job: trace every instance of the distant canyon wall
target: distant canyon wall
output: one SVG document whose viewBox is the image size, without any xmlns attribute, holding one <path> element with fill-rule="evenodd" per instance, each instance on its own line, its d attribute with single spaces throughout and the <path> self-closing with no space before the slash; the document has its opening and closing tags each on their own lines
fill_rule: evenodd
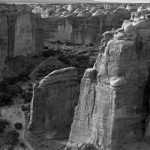
<svg viewBox="0 0 150 150">
<path fill-rule="evenodd" d="M 1 32 L 0 37 L 1 41 L 0 50 L 1 56 L 0 54 L 1 59 L 0 66 L 3 67 L 6 59 L 6 57 L 24 56 L 31 56 L 38 55 L 42 52 L 43 46 L 43 26 L 41 18 L 37 15 L 26 11 L 21 11 L 23 12 L 16 12 L 4 13 L 0 13 L 1 17 L 0 18 L 1 25 L 0 32 Z"/>
<path fill-rule="evenodd" d="M 123 8 L 118 8 L 111 13 L 109 14 L 102 14 L 98 16 L 92 16 L 88 17 L 88 16 L 79 17 L 73 16 L 64 17 L 60 17 L 42 18 L 44 26 L 44 41 L 46 46 L 49 43 L 54 42 L 66 43 L 82 45 L 82 44 L 89 45 L 90 45 L 96 42 L 96 40 L 97 36 L 101 36 L 103 32 L 111 29 L 114 28 L 116 29 L 121 26 L 122 22 L 126 19 L 129 19 L 130 17 L 130 11 L 127 10 Z"/>
</svg>

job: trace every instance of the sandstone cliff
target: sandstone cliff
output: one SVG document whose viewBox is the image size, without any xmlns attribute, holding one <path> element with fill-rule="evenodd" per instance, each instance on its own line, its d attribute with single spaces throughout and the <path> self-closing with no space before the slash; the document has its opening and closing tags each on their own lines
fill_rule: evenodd
<svg viewBox="0 0 150 150">
<path fill-rule="evenodd" d="M 149 106 L 148 107 L 149 89 L 145 90 L 149 75 L 148 68 L 150 66 L 149 62 L 150 54 L 149 56 L 150 28 L 150 20 L 146 17 L 142 15 L 143 17 L 140 16 L 138 20 L 129 20 L 124 22 L 121 28 L 109 34 L 109 38 L 106 38 L 103 50 L 100 53 L 93 68 L 86 70 L 81 82 L 80 89 L 80 94 L 78 104 L 75 110 L 74 119 L 72 124 L 68 147 L 72 147 L 72 149 L 80 149 L 84 150 L 88 149 L 109 150 L 120 150 L 125 143 L 130 143 L 144 139 L 145 131 L 146 131 L 146 136 L 149 136 L 149 116 L 147 119 Z"/>
<path fill-rule="evenodd" d="M 21 10 L 13 5 L 4 5 L 0 5 L 1 10 L 0 11 L 1 28 L 0 29 L 2 33 L 1 34 L 1 45 L 0 56 L 1 60 L 0 64 L 1 68 L 3 66 L 7 56 L 9 57 L 22 56 L 30 56 L 37 55 L 41 54 L 43 47 L 43 25 L 40 16 L 36 14 L 34 14 L 30 12 L 25 9 Z"/>
<path fill-rule="evenodd" d="M 72 67 L 62 69 L 53 71 L 53 72 L 48 75 L 43 79 L 39 82 L 39 84 L 34 85 L 33 91 L 33 95 L 31 104 L 30 119 L 28 127 L 32 132 L 33 133 L 38 133 L 42 131 L 48 132 L 48 131 L 60 129 L 70 126 L 72 122 L 74 111 L 74 109 L 77 103 L 79 91 L 79 87 L 78 78 L 76 70 Z"/>
<path fill-rule="evenodd" d="M 97 16 L 84 16 L 78 17 L 76 16 L 60 17 L 57 16 L 49 18 L 43 18 L 44 30 L 44 40 L 45 44 L 48 43 L 55 42 L 68 43 L 72 44 L 76 44 L 83 45 L 81 44 L 89 45 L 94 44 L 96 41 L 97 36 L 99 35 L 101 36 L 104 31 L 114 28 L 116 29 L 120 27 L 123 21 L 130 18 L 130 11 L 127 10 L 123 8 L 119 8 L 108 14 L 101 13 Z"/>
</svg>

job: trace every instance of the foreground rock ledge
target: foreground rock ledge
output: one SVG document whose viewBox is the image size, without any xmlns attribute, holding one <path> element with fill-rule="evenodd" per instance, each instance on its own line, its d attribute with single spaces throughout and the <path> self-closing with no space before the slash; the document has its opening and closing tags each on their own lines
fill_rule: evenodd
<svg viewBox="0 0 150 150">
<path fill-rule="evenodd" d="M 36 85 L 34 85 L 33 94 L 31 105 L 30 120 L 28 126 L 31 132 L 33 133 L 37 133 L 55 130 L 60 129 L 67 127 L 71 125 L 74 113 L 74 109 L 77 104 L 78 97 L 79 93 L 79 86 L 77 72 L 75 68 L 73 67 L 69 67 L 62 69 L 53 71 L 53 72 L 48 75 L 43 79 Z"/>
</svg>

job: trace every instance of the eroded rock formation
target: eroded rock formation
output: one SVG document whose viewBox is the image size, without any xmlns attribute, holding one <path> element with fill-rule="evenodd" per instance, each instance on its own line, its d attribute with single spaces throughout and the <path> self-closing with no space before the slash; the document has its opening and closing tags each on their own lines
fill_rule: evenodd
<svg viewBox="0 0 150 150">
<path fill-rule="evenodd" d="M 70 67 L 54 71 L 48 75 L 43 79 L 39 82 L 39 84 L 34 85 L 33 91 L 33 95 L 31 104 L 30 119 L 29 124 L 29 128 L 32 132 L 33 133 L 37 133 L 43 131 L 48 131 L 55 130 L 70 126 L 72 122 L 74 111 L 74 109 L 77 103 L 79 91 L 79 86 L 77 73 L 75 68 L 73 67 Z"/>
<path fill-rule="evenodd" d="M 54 16 L 56 17 L 47 18 L 43 18 L 44 28 L 44 39 L 45 43 L 57 42 L 74 44 L 83 45 L 81 44 L 89 45 L 94 44 L 98 35 L 102 35 L 103 32 L 112 28 L 114 28 L 116 29 L 121 26 L 122 22 L 126 19 L 129 19 L 130 17 L 130 11 L 127 10 L 123 8 L 119 8 L 108 14 L 101 13 L 97 16 L 82 16 L 78 17 L 76 16 L 60 17 Z"/>
<path fill-rule="evenodd" d="M 25 56 L 32 56 L 41 54 L 43 47 L 43 25 L 40 16 L 36 14 L 29 12 L 28 9 L 24 8 L 24 5 L 22 5 L 22 9 L 20 9 L 21 7 L 14 5 L 1 4 L 0 7 L 0 16 L 1 26 L 0 30 L 1 34 L 1 40 L 0 45 L 1 43 L 0 56 L 1 60 L 0 63 L 0 67 L 3 67 L 6 59 L 6 57 Z"/>
<path fill-rule="evenodd" d="M 78 104 L 75 110 L 74 119 L 72 124 L 68 147 L 72 147 L 72 149 L 80 149 L 84 150 L 88 149 L 109 150 L 120 150 L 125 143 L 138 141 L 144 139 L 145 133 L 149 136 L 150 127 L 149 124 L 148 109 L 149 87 L 146 91 L 145 89 L 148 82 L 148 78 L 149 74 L 148 69 L 150 65 L 149 63 L 150 53 L 149 55 L 150 39 L 150 20 L 146 17 L 142 15 L 138 20 L 129 20 L 124 22 L 121 28 L 115 31 L 109 32 L 103 36 L 106 38 L 103 42 L 103 46 L 93 68 L 86 70 L 84 75 L 81 81 L 80 90 L 80 94 Z"/>
</svg>

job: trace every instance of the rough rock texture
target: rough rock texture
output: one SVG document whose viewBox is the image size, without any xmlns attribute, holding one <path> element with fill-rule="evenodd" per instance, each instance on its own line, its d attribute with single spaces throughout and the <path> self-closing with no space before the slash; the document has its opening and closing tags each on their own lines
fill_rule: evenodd
<svg viewBox="0 0 150 150">
<path fill-rule="evenodd" d="M 32 56 L 41 54 L 43 47 L 43 26 L 41 18 L 39 15 L 29 12 L 27 8 L 23 5 L 21 6 L 2 4 L 0 4 L 0 20 L 1 24 L 0 31 L 1 40 L 0 45 L 0 66 L 3 67 L 7 56 L 10 57 L 21 56 L 19 55 L 26 56 Z"/>
<path fill-rule="evenodd" d="M 150 54 L 149 56 L 150 26 L 149 27 L 150 19 L 141 19 L 133 22 L 130 20 L 128 25 L 123 24 L 122 28 L 118 29 L 114 34 L 113 38 L 108 41 L 103 51 L 101 51 L 93 68 L 86 70 L 81 82 L 80 91 L 80 95 L 78 104 L 75 110 L 74 120 L 72 124 L 68 147 L 73 147 L 73 149 L 81 149 L 86 150 L 86 148 L 92 149 L 107 150 L 120 150 L 123 145 L 127 143 L 132 142 L 138 141 L 144 139 L 145 129 L 148 137 L 150 129 L 149 126 L 148 108 L 149 88 L 145 89 L 148 83 L 148 74 L 149 76 L 148 67 L 150 66 L 149 62 Z"/>
<path fill-rule="evenodd" d="M 77 103 L 79 91 L 79 86 L 77 74 L 76 69 L 73 67 L 70 67 L 54 71 L 48 75 L 43 79 L 36 85 L 34 85 L 33 91 L 33 95 L 31 104 L 31 108 L 29 125 L 28 125 L 33 134 L 34 132 L 49 131 L 56 129 L 60 129 L 64 127 L 69 126 L 71 125 L 74 113 L 74 109 Z"/>
<path fill-rule="evenodd" d="M 44 41 L 46 45 L 46 43 L 57 42 L 66 43 L 77 44 L 81 45 L 84 44 L 89 45 L 94 44 L 98 35 L 102 35 L 103 32 L 109 29 L 114 28 L 116 29 L 122 25 L 123 20 L 131 18 L 130 17 L 130 12 L 127 10 L 123 8 L 117 8 L 119 9 L 115 10 L 109 14 L 104 14 L 102 13 L 98 16 L 84 16 L 80 17 L 74 16 L 63 17 L 43 18 L 44 28 Z"/>
</svg>

